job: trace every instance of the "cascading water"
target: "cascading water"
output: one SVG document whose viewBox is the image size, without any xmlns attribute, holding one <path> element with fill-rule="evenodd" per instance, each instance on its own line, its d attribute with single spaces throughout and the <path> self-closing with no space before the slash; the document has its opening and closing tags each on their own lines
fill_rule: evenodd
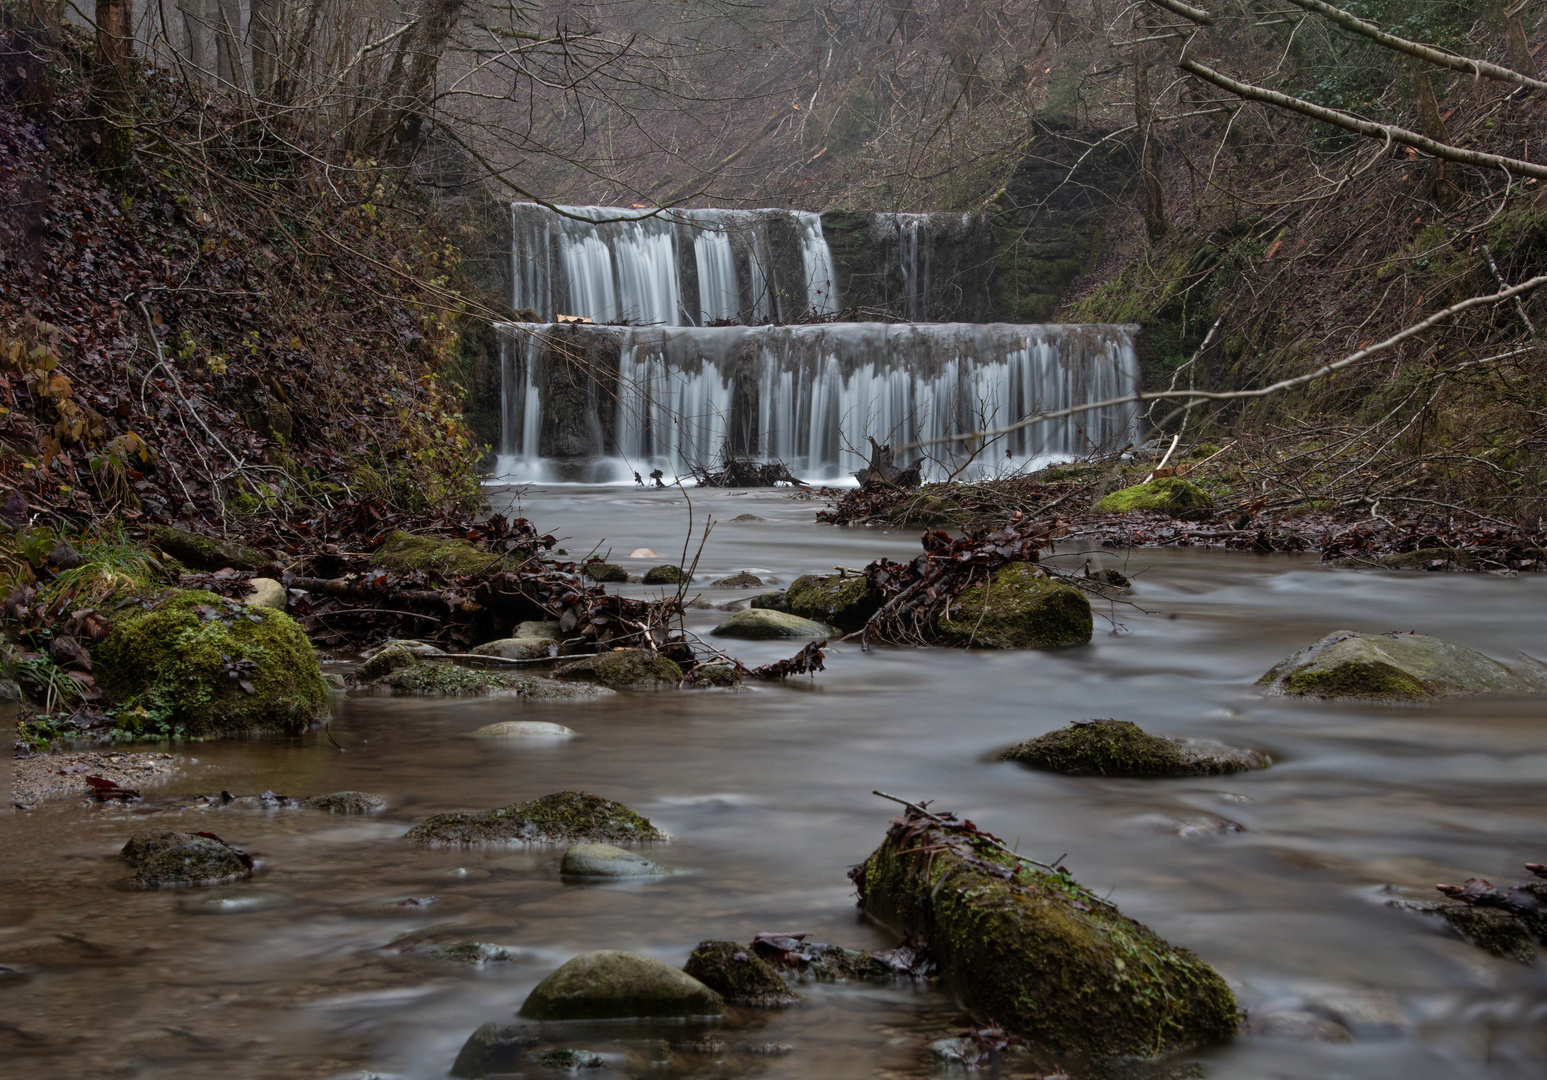
<svg viewBox="0 0 1547 1080">
<path fill-rule="evenodd" d="M 803 479 L 837 481 L 866 464 L 868 435 L 893 445 L 1001 427 L 1045 411 L 1124 396 L 1137 388 L 1138 370 L 1131 326 L 831 323 L 821 325 L 693 328 L 500 324 L 505 392 L 501 474 L 508 479 L 621 481 L 659 469 L 669 476 L 688 476 L 692 466 L 715 466 L 724 452 L 781 460 Z M 1133 438 L 1135 408 L 1122 404 L 1018 428 L 982 449 L 962 475 L 977 476 L 1119 446 Z M 941 477 L 955 470 L 974 449 L 958 441 L 921 450 L 927 476 Z"/>
<path fill-rule="evenodd" d="M 699 209 L 663 211 L 613 207 L 567 206 L 554 210 L 531 202 L 512 205 L 513 305 L 549 322 L 560 315 L 588 317 L 597 322 L 676 326 L 734 322 L 754 324 L 792 321 L 813 315 L 831 315 L 839 309 L 836 273 L 818 214 L 804 211 Z"/>
</svg>

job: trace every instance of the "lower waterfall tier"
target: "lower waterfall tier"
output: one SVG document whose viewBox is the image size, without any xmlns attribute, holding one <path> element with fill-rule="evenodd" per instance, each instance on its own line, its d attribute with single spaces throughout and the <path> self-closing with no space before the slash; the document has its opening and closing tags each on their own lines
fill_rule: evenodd
<svg viewBox="0 0 1547 1080">
<path fill-rule="evenodd" d="M 782 461 L 799 477 L 816 482 L 842 480 L 867 463 L 869 437 L 895 445 L 999 428 L 1040 413 L 1128 395 L 1139 385 L 1132 326 L 1070 325 L 829 323 L 797 326 L 635 327 L 576 324 L 499 324 L 503 378 L 503 430 L 499 474 L 507 479 L 598 482 L 626 481 L 659 468 L 668 478 L 689 475 L 693 466 L 715 466 L 726 454 Z M 959 439 L 902 454 L 908 460 L 925 459 L 925 477 L 991 475 L 1017 466 L 1079 456 L 1122 446 L 1133 438 L 1136 407 L 1121 404 L 1038 422 L 974 447 Z"/>
</svg>

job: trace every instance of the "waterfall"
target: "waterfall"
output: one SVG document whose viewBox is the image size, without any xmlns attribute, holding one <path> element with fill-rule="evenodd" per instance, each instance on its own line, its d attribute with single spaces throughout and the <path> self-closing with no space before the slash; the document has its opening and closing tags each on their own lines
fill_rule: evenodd
<svg viewBox="0 0 1547 1080">
<path fill-rule="evenodd" d="M 831 315 L 840 309 L 834 261 L 823 233 L 820 215 L 803 211 L 701 209 L 668 211 L 618 207 L 566 206 L 554 210 L 531 202 L 512 204 L 513 306 L 533 310 L 543 322 L 564 315 L 589 317 L 597 322 L 671 326 L 734 322 L 753 324 L 794 321 L 810 314 Z"/>
<path fill-rule="evenodd" d="M 504 377 L 504 430 L 499 472 L 511 479 L 627 480 L 659 468 L 668 476 L 687 476 L 691 465 L 716 465 L 723 451 L 783 461 L 797 475 L 812 481 L 843 480 L 866 463 L 869 436 L 893 445 L 1003 427 L 1041 412 L 1128 395 L 1139 384 L 1132 326 L 829 323 L 794 326 L 653 327 L 500 324 Z M 1109 406 L 1024 427 L 996 439 L 972 459 L 962 476 L 982 476 L 1119 447 L 1135 435 L 1135 407 Z M 965 462 L 974 449 L 957 440 L 903 456 L 926 458 L 925 476 L 943 478 Z"/>
</svg>

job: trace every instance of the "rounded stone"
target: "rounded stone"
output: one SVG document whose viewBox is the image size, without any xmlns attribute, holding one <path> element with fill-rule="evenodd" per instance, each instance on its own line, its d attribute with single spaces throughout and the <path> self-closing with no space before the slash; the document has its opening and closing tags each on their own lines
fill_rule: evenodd
<svg viewBox="0 0 1547 1080">
<path fill-rule="evenodd" d="M 287 606 L 288 597 L 286 588 L 278 581 L 271 578 L 261 577 L 251 579 L 248 584 L 254 591 L 241 599 L 250 606 L 270 608 L 283 611 Z"/>
<path fill-rule="evenodd" d="M 584 575 L 593 581 L 600 583 L 622 583 L 628 581 L 628 573 L 624 568 L 616 564 L 612 564 L 599 561 L 593 561 L 584 566 Z"/>
<path fill-rule="evenodd" d="M 552 638 L 506 638 L 485 643 L 470 650 L 472 655 L 494 657 L 513 660 L 533 660 L 550 658 L 558 655 L 559 642 Z"/>
<path fill-rule="evenodd" d="M 577 732 L 561 724 L 536 721 L 506 721 L 484 726 L 470 733 L 473 737 L 487 739 L 561 740 L 576 737 Z"/>
<path fill-rule="evenodd" d="M 600 950 L 575 956 L 547 977 L 531 992 L 518 1013 L 523 1018 L 541 1021 L 622 1019 L 640 1017 L 685 1017 L 724 1014 L 721 996 L 685 973 L 657 959 L 615 950 Z"/>
<path fill-rule="evenodd" d="M 558 639 L 560 635 L 559 623 L 555 621 L 521 621 L 510 636 L 515 639 Z"/>
<path fill-rule="evenodd" d="M 562 875 L 580 877 L 619 878 L 662 876 L 670 872 L 666 867 L 637 853 L 612 845 L 596 843 L 575 844 L 565 852 L 560 867 Z"/>
<path fill-rule="evenodd" d="M 761 578 L 747 571 L 743 570 L 723 578 L 711 582 L 711 587 L 725 589 L 735 589 L 761 587 L 766 583 Z"/>
<path fill-rule="evenodd" d="M 803 617 L 769 608 L 750 608 L 732 614 L 711 631 L 712 635 L 750 640 L 794 639 L 830 637 L 833 631 L 823 624 Z"/>
<path fill-rule="evenodd" d="M 645 572 L 642 578 L 642 582 L 647 585 L 676 585 L 691 580 L 689 576 L 681 567 L 670 564 L 663 564 L 651 568 Z"/>
<path fill-rule="evenodd" d="M 338 814 L 367 814 L 379 812 L 387 807 L 387 800 L 383 797 L 372 793 L 357 791 L 339 791 L 306 799 L 301 802 L 302 807 Z"/>
</svg>

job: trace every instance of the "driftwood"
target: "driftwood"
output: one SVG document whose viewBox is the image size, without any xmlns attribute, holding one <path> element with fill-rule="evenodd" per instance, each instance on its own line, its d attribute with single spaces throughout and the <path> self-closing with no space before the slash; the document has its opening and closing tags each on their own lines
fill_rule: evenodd
<svg viewBox="0 0 1547 1080">
<path fill-rule="evenodd" d="M 919 460 L 904 468 L 895 465 L 893 448 L 889 445 L 880 444 L 872 437 L 867 437 L 872 447 L 872 452 L 869 465 L 854 474 L 863 488 L 878 485 L 907 488 L 920 486 L 923 461 Z"/>
<path fill-rule="evenodd" d="M 763 463 L 751 459 L 734 457 L 727 454 L 723 456 L 720 468 L 712 470 L 706 467 L 689 466 L 698 486 L 736 488 L 771 487 L 784 483 L 799 487 L 807 486 L 805 482 L 794 476 L 781 461 Z"/>
</svg>

